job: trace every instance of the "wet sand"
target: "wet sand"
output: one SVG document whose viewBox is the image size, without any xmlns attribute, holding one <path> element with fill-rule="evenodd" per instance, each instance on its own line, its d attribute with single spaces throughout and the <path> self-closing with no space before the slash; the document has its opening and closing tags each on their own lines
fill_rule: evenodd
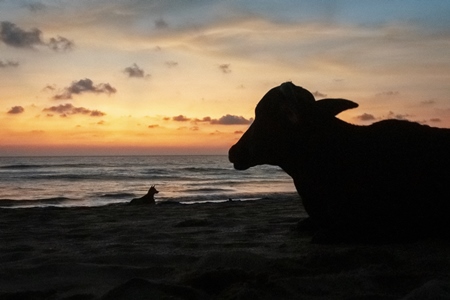
<svg viewBox="0 0 450 300">
<path fill-rule="evenodd" d="M 0 209 L 0 299 L 245 299 L 433 299 L 436 295 L 450 300 L 450 242 L 437 239 L 427 239 L 405 244 L 370 245 L 364 244 L 317 245 L 310 243 L 311 236 L 293 229 L 299 220 L 307 216 L 296 196 L 281 199 L 267 199 L 256 201 L 185 205 L 164 205 L 153 207 L 117 205 L 89 208 L 52 208 Z"/>
</svg>

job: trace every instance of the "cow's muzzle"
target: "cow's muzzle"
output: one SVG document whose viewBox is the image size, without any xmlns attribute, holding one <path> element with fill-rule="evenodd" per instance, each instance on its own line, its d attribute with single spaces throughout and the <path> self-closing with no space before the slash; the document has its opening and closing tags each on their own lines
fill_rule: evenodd
<svg viewBox="0 0 450 300">
<path fill-rule="evenodd" d="M 232 146 L 229 151 L 229 161 L 234 164 L 233 165 L 236 170 L 245 170 L 255 165 L 251 163 L 250 154 L 247 148 L 241 147 L 237 144 L 233 146 Z"/>
</svg>

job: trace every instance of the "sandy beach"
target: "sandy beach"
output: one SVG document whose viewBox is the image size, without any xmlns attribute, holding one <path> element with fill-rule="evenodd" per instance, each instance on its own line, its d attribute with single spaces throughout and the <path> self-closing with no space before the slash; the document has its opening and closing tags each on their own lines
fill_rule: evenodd
<svg viewBox="0 0 450 300">
<path fill-rule="evenodd" d="M 117 205 L 99 207 L 0 209 L 0 299 L 403 299 L 437 299 L 450 298 L 450 242 L 437 239 L 428 239 L 405 244 L 370 245 L 364 244 L 317 245 L 310 243 L 311 236 L 293 229 L 299 220 L 307 216 L 296 196 L 281 199 L 266 199 L 254 201 L 183 205 L 162 205 L 154 207 Z"/>
</svg>

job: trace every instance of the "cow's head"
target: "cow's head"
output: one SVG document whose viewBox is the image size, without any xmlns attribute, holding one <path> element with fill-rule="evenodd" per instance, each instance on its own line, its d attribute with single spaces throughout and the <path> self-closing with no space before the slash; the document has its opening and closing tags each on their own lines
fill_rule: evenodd
<svg viewBox="0 0 450 300">
<path fill-rule="evenodd" d="M 351 101 L 343 99 L 324 99 L 315 101 L 314 96 L 307 90 L 295 85 L 290 82 L 286 82 L 281 85 L 270 90 L 260 101 L 255 110 L 255 119 L 250 127 L 241 138 L 229 151 L 229 160 L 233 163 L 235 168 L 239 170 L 244 170 L 254 166 L 264 164 L 279 165 L 294 154 L 293 144 L 298 143 L 299 132 L 305 135 L 312 133 L 315 122 L 323 122 L 328 120 L 334 119 L 337 114 L 348 109 L 357 107 L 359 105 Z"/>
</svg>

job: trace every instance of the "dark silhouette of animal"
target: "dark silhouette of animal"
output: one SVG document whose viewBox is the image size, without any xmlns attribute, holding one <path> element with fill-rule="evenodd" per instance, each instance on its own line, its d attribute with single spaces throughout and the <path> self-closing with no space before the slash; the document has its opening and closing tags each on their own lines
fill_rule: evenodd
<svg viewBox="0 0 450 300">
<path fill-rule="evenodd" d="M 438 234 L 447 235 L 450 223 L 450 129 L 435 128 L 404 120 L 383 120 L 367 126 L 359 126 L 350 124 L 335 117 L 339 112 L 357 107 L 356 103 L 343 99 L 324 99 L 316 101 L 310 92 L 289 82 L 269 90 L 257 105 L 255 120 L 241 138 L 229 151 L 229 159 L 237 170 L 244 170 L 257 165 L 267 164 L 280 166 L 292 178 L 306 210 L 310 217 L 303 225 L 317 229 L 319 233 L 328 232 L 328 239 L 385 239 L 394 241 Z"/>
<path fill-rule="evenodd" d="M 154 185 L 152 186 L 151 186 L 148 192 L 145 196 L 139 198 L 135 198 L 131 200 L 129 204 L 132 205 L 143 204 L 150 205 L 154 205 L 155 203 L 154 195 L 160 192 L 157 190 L 156 189 Z"/>
</svg>

